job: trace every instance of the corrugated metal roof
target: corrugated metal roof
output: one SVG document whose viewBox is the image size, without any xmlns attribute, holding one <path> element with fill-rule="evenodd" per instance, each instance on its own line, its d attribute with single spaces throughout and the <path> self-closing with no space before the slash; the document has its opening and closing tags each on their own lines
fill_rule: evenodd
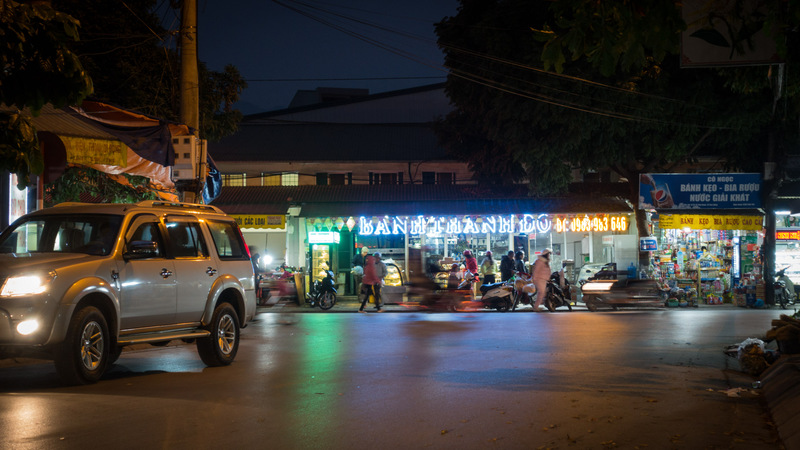
<svg viewBox="0 0 800 450">
<path fill-rule="evenodd" d="M 302 205 L 301 216 L 316 217 L 375 215 L 403 215 L 428 214 L 432 215 L 550 213 L 612 213 L 631 212 L 632 208 L 623 199 L 606 197 L 569 196 L 554 198 L 536 198 L 527 196 L 527 186 L 491 187 L 472 185 L 345 185 L 341 186 L 305 186 L 223 187 L 220 195 L 212 204 L 231 214 L 285 214 L 291 205 Z"/>
<path fill-rule="evenodd" d="M 242 124 L 237 133 L 218 142 L 209 144 L 209 149 L 214 155 L 215 161 L 315 161 L 389 161 L 452 160 L 438 143 L 431 124 L 319 124 L 309 123 L 272 125 L 258 124 Z"/>
<path fill-rule="evenodd" d="M 49 132 L 61 136 L 69 136 L 96 139 L 117 141 L 118 139 L 112 135 L 90 124 L 79 118 L 77 113 L 68 108 L 62 109 L 57 109 L 47 103 L 42 109 L 40 115 L 31 119 L 38 132 Z M 0 105 L 0 110 L 7 112 L 17 111 L 17 109 L 4 105 Z M 30 118 L 30 112 L 27 108 L 22 112 Z"/>
</svg>

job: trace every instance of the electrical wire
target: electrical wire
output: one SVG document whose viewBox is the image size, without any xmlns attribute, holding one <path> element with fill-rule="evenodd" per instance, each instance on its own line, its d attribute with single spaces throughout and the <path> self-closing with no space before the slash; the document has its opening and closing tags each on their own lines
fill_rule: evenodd
<svg viewBox="0 0 800 450">
<path fill-rule="evenodd" d="M 675 126 L 726 129 L 726 127 L 705 126 L 694 123 L 686 123 L 656 119 L 597 108 L 509 85 L 466 71 L 440 65 L 434 65 L 420 60 L 408 52 L 376 40 L 366 35 L 347 28 L 319 15 L 330 14 L 336 18 L 384 31 L 398 33 L 394 29 L 379 25 L 314 6 L 307 2 L 295 0 L 273 0 L 273 2 L 306 17 L 377 47 L 448 73 L 453 76 L 513 95 L 573 110 L 619 119 L 641 122 Z M 547 76 L 626 94 L 671 102 L 692 108 L 701 108 L 681 100 L 625 89 L 577 77 L 550 72 L 527 65 L 454 46 L 449 46 L 445 43 L 439 46 L 454 52 L 459 52 L 490 61 L 535 72 Z M 600 99 L 517 78 L 516 81 L 532 86 L 583 99 L 588 102 L 601 102 L 619 107 L 647 112 L 651 111 L 629 105 Z M 412 36 L 417 40 L 427 41 L 401 31 L 400 36 Z M 495 75 L 508 77 L 508 74 L 495 73 Z M 292 6 L 287 3 L 292 3 L 300 6 Z M 304 7 L 312 11 L 300 9 Z"/>
</svg>

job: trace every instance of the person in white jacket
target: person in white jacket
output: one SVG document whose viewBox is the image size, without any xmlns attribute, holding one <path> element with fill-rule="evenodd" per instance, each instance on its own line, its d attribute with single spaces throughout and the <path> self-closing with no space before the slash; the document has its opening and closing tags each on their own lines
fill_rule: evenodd
<svg viewBox="0 0 800 450">
<path fill-rule="evenodd" d="M 542 306 L 545 298 L 547 283 L 551 274 L 550 263 L 550 259 L 552 252 L 550 248 L 545 248 L 534 263 L 532 271 L 532 277 L 536 290 L 536 299 L 533 307 L 535 311 L 543 311 L 547 309 Z"/>
</svg>

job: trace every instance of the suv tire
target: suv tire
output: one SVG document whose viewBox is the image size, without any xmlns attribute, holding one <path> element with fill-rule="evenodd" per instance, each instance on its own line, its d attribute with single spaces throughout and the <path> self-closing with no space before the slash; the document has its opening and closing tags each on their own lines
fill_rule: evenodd
<svg viewBox="0 0 800 450">
<path fill-rule="evenodd" d="M 73 385 L 95 383 L 101 378 L 109 363 L 110 337 L 106 320 L 102 313 L 95 307 L 89 306 L 76 311 L 70 322 L 64 341 L 55 347 L 54 361 L 57 372 L 66 383 Z"/>
<path fill-rule="evenodd" d="M 197 347 L 199 355 L 204 363 L 208 366 L 213 367 L 229 365 L 234 359 L 238 350 L 240 335 L 239 321 L 236 313 L 232 306 L 228 303 L 222 303 L 216 307 L 210 324 L 205 328 L 211 332 L 211 336 L 197 340 Z"/>
</svg>

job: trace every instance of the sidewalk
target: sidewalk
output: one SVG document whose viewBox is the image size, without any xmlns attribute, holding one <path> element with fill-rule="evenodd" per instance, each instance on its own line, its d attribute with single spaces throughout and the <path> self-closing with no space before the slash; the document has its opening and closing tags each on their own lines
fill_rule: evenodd
<svg viewBox="0 0 800 450">
<path fill-rule="evenodd" d="M 326 313 L 356 313 L 361 305 L 356 296 L 344 295 L 346 296 L 338 296 L 334 307 L 329 310 L 325 311 L 317 307 L 312 308 L 307 303 L 300 306 L 293 302 L 289 303 L 281 302 L 273 306 L 258 306 L 257 310 L 259 313 L 273 311 L 305 313 L 317 312 Z M 383 309 L 387 312 L 417 312 L 416 303 L 410 302 L 399 304 L 385 304 Z M 707 305 L 703 304 L 699 305 L 698 309 L 729 310 L 736 310 L 747 311 L 747 308 L 738 307 L 729 303 L 718 305 Z M 533 312 L 531 305 L 518 305 L 516 312 Z M 588 311 L 583 303 L 579 302 L 577 305 L 573 305 L 573 311 Z M 497 311 L 482 308 L 479 302 L 476 302 L 476 311 L 495 312 Z M 677 307 L 671 307 L 664 310 L 682 310 L 686 309 L 691 310 L 695 308 Z M 374 304 L 368 304 L 365 308 L 368 312 L 374 312 Z M 566 308 L 561 308 L 557 311 L 567 312 Z M 602 309 L 599 311 L 612 311 L 609 309 Z"/>
</svg>

